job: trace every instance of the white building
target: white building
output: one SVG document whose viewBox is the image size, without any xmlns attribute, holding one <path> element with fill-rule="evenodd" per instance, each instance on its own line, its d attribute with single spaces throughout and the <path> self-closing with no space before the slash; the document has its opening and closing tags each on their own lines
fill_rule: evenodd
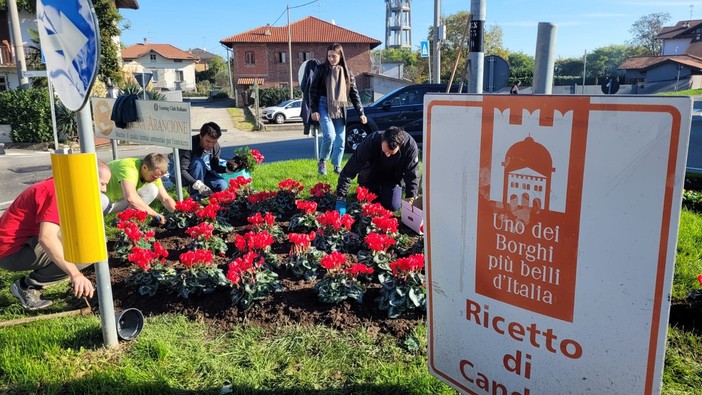
<svg viewBox="0 0 702 395">
<path fill-rule="evenodd" d="M 198 58 L 190 53 L 179 49 L 169 44 L 153 44 L 146 42 L 127 47 L 120 52 L 123 60 L 123 69 L 128 72 L 135 73 L 152 73 L 151 83 L 153 88 L 164 90 L 173 90 L 192 91 L 196 89 L 195 74 L 195 68 Z"/>
</svg>

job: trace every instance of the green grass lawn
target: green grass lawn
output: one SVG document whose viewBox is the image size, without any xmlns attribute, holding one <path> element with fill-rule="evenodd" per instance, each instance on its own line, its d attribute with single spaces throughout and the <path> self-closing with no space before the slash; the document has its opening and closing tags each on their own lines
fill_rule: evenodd
<svg viewBox="0 0 702 395">
<path fill-rule="evenodd" d="M 245 324 L 223 334 L 204 323 L 176 314 L 148 317 L 142 332 L 135 341 L 121 343 L 113 349 L 103 349 L 99 316 L 81 316 L 60 318 L 0 328 L 0 393 L 97 394 L 239 393 L 248 394 L 455 394 L 452 389 L 428 373 L 427 363 L 426 324 L 419 324 L 412 337 L 418 341 L 418 348 L 386 334 L 368 333 L 364 330 L 340 331 L 320 325 L 314 327 L 284 326 L 271 330 Z M 702 380 L 702 337 L 676 328 L 669 328 L 662 394 L 700 394 Z M 693 211 L 682 210 L 673 296 L 681 299 L 692 289 L 699 288 L 694 277 L 702 271 L 699 246 L 702 241 L 702 215 Z M 254 172 L 254 187 L 259 190 L 276 189 L 279 182 L 288 176 L 301 182 L 308 188 L 318 182 L 326 182 L 336 187 L 336 175 L 317 175 L 315 160 L 296 160 L 259 165 Z M 0 321 L 38 315 L 23 310 L 9 293 L 9 286 L 20 274 L 0 271 Z M 70 309 L 66 283 L 50 287 L 46 296 L 56 302 L 48 312 Z"/>
</svg>

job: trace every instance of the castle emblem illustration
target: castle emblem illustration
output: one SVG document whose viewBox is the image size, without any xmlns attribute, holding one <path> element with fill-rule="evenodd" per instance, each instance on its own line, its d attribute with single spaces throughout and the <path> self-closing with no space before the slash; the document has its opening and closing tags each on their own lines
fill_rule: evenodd
<svg viewBox="0 0 702 395">
<path fill-rule="evenodd" d="M 501 163 L 504 169 L 503 202 L 512 206 L 549 210 L 550 203 L 551 177 L 555 169 L 552 165 L 552 159 L 548 150 L 530 136 L 511 146 L 505 156 L 505 160 Z"/>
</svg>

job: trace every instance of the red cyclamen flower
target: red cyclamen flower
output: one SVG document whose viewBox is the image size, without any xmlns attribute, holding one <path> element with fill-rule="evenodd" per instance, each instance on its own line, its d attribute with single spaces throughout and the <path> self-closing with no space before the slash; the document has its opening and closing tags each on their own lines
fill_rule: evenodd
<svg viewBox="0 0 702 395">
<path fill-rule="evenodd" d="M 211 250 L 206 250 L 196 249 L 181 254 L 179 259 L 182 264 L 188 268 L 191 268 L 195 266 L 208 266 L 212 263 L 213 259 L 213 254 Z"/>
<path fill-rule="evenodd" d="M 251 216 L 248 217 L 247 220 L 250 224 L 255 225 L 260 225 L 265 224 L 269 226 L 272 226 L 275 220 L 275 218 L 270 212 L 266 212 L 264 216 L 259 212 L 258 211 L 255 215 Z"/>
<path fill-rule="evenodd" d="M 341 270 L 343 266 L 346 262 L 347 256 L 337 251 L 336 251 L 324 256 L 320 261 L 320 266 L 330 271 L 337 271 Z"/>
<path fill-rule="evenodd" d="M 381 203 L 374 203 L 372 204 L 364 204 L 362 207 L 362 215 L 365 217 L 371 217 L 369 218 L 378 217 L 389 217 L 393 215 L 392 212 L 382 207 Z"/>
<path fill-rule="evenodd" d="M 397 218 L 391 217 L 376 217 L 372 219 L 372 224 L 379 229 L 382 233 L 388 233 L 392 234 L 397 233 L 399 224 Z"/>
<path fill-rule="evenodd" d="M 408 257 L 398 259 L 389 265 L 392 271 L 393 275 L 403 277 L 410 273 L 414 272 L 419 273 L 424 267 L 424 254 L 416 254 Z"/>
<path fill-rule="evenodd" d="M 323 183 L 316 183 L 310 190 L 310 194 L 315 197 L 320 198 L 324 197 L 327 193 L 331 193 L 331 187 L 329 184 Z"/>
<path fill-rule="evenodd" d="M 259 151 L 255 149 L 251 149 L 251 154 L 256 162 L 258 164 L 262 163 L 264 159 L 264 157 Z"/>
<path fill-rule="evenodd" d="M 296 200 L 295 203 L 296 203 L 296 207 L 301 210 L 306 214 L 313 214 L 316 212 L 317 206 L 317 202 L 311 201 Z"/>
<path fill-rule="evenodd" d="M 367 266 L 363 264 L 358 263 L 353 265 L 349 268 L 345 269 L 344 272 L 353 276 L 354 277 L 356 277 L 360 274 L 371 274 L 374 272 L 373 268 Z"/>
<path fill-rule="evenodd" d="M 200 224 L 189 228 L 184 232 L 191 237 L 195 239 L 201 238 L 206 240 L 210 239 L 213 233 L 214 229 L 214 225 L 210 224 L 206 222 Z"/>
<path fill-rule="evenodd" d="M 385 251 L 392 245 L 396 244 L 396 240 L 384 234 L 376 233 L 372 232 L 365 237 L 365 241 L 370 249 L 374 251 Z"/>
<path fill-rule="evenodd" d="M 200 204 L 190 197 L 189 197 L 181 201 L 176 202 L 175 210 L 188 213 L 194 213 L 201 208 Z"/>
<path fill-rule="evenodd" d="M 359 186 L 356 190 L 357 198 L 360 202 L 364 202 L 368 203 L 371 202 L 377 198 L 376 194 L 370 192 L 367 188 Z"/>
<path fill-rule="evenodd" d="M 295 180 L 289 179 L 288 179 L 281 181 L 278 185 L 279 189 L 283 191 L 288 191 L 296 194 L 304 190 L 304 188 L 303 184 Z"/>
<path fill-rule="evenodd" d="M 144 223 L 148 215 L 148 213 L 144 211 L 129 208 L 121 212 L 117 213 L 117 217 L 121 223 L 122 222 L 136 220 L 136 222 Z"/>
</svg>

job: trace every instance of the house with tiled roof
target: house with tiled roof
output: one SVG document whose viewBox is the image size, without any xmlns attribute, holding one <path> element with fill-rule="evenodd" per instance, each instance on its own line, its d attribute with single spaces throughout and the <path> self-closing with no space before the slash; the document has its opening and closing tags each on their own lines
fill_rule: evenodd
<svg viewBox="0 0 702 395">
<path fill-rule="evenodd" d="M 297 73 L 302 63 L 309 59 L 316 59 L 323 63 L 326 58 L 326 49 L 330 43 L 340 43 L 343 47 L 348 66 L 355 75 L 359 76 L 356 81 L 360 92 L 369 88 L 370 82 L 363 74 L 371 71 L 371 50 L 380 45 L 381 41 L 310 16 L 284 26 L 278 27 L 268 25 L 259 27 L 223 39 L 219 42 L 232 50 L 232 70 L 238 104 L 246 103 L 246 92 L 256 81 L 260 88 L 278 87 L 287 89 L 290 85 L 290 67 L 292 66 L 293 86 L 298 86 Z M 290 55 L 288 49 L 289 41 L 291 49 Z"/>
<path fill-rule="evenodd" d="M 626 59 L 619 69 L 625 71 L 626 82 L 641 84 L 662 83 L 666 81 L 675 81 L 675 87 L 680 90 L 702 88 L 702 20 L 688 20 L 679 22 L 672 26 L 663 27 L 655 38 L 662 41 L 661 54 L 656 56 L 631 57 Z"/>
<path fill-rule="evenodd" d="M 222 57 L 216 54 L 209 52 L 204 49 L 194 48 L 187 51 L 198 58 L 196 62 L 195 69 L 196 72 L 205 71 L 208 69 L 210 61 L 216 58 L 222 59 Z"/>
<path fill-rule="evenodd" d="M 128 72 L 137 73 L 152 73 L 151 83 L 153 88 L 164 90 L 173 90 L 192 91 L 196 89 L 195 74 L 195 66 L 199 57 L 169 44 L 153 44 L 145 41 L 128 47 L 121 51 L 121 56 L 123 60 L 123 69 Z"/>
</svg>

